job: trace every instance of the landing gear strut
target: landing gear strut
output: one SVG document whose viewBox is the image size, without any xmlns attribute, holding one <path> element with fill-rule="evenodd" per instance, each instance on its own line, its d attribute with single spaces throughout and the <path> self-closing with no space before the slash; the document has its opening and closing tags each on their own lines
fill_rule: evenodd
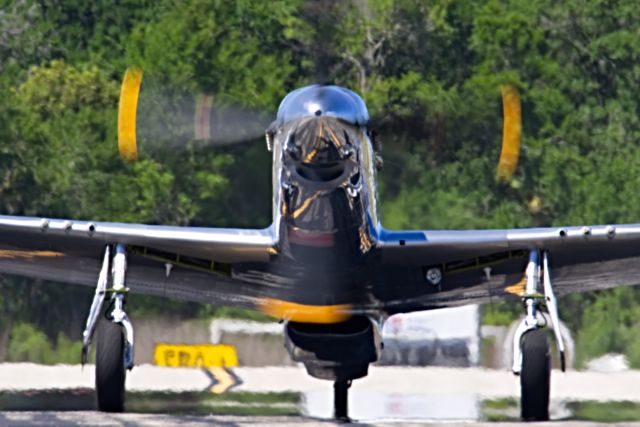
<svg viewBox="0 0 640 427">
<path fill-rule="evenodd" d="M 514 337 L 514 350 L 513 373 L 520 376 L 521 392 L 521 418 L 526 421 L 544 421 L 549 419 L 549 409 L 550 373 L 551 367 L 549 346 L 546 335 L 542 330 L 537 315 L 540 301 L 544 300 L 553 325 L 558 349 L 560 353 L 561 369 L 565 371 L 565 361 L 564 344 L 560 332 L 557 305 L 551 282 L 548 253 L 543 251 L 542 273 L 544 288 L 544 295 L 538 293 L 538 286 L 540 282 L 540 253 L 536 250 L 531 250 L 529 257 L 529 261 L 526 271 L 526 289 L 522 296 L 526 311 L 526 316 L 518 327 Z"/>
<path fill-rule="evenodd" d="M 125 285 L 126 267 L 126 254 L 124 245 L 118 244 L 113 248 L 106 245 L 104 258 L 94 297 L 83 335 L 82 364 L 86 363 L 90 344 L 100 316 L 105 298 L 107 293 L 111 293 L 112 309 L 106 316 L 109 322 L 102 322 L 97 338 L 96 359 L 96 386 L 97 406 L 100 411 L 113 412 L 122 412 L 124 408 L 125 383 L 126 371 L 133 369 L 134 346 L 133 327 L 124 309 L 126 296 L 128 290 Z M 109 269 L 111 269 L 111 278 L 112 288 L 108 290 L 107 285 L 109 281 Z M 111 257 L 112 249 L 115 254 Z"/>
<path fill-rule="evenodd" d="M 351 420 L 348 416 L 348 390 L 351 385 L 351 380 L 343 381 L 334 381 L 334 417 L 337 421 L 346 422 L 350 422 Z"/>
</svg>

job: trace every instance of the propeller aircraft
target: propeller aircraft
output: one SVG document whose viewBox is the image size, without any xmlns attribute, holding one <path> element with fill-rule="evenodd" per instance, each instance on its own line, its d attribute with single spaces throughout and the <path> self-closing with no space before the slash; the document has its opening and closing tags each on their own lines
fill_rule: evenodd
<svg viewBox="0 0 640 427">
<path fill-rule="evenodd" d="M 267 148 L 272 152 L 273 222 L 265 229 L 206 228 L 85 221 L 32 217 L 0 216 L 0 272 L 96 287 L 84 335 L 84 361 L 106 298 L 112 302 L 105 312 L 109 320 L 97 333 L 96 384 L 98 408 L 103 411 L 123 411 L 126 370 L 133 367 L 134 333 L 125 309 L 127 292 L 255 309 L 285 322 L 285 344 L 293 360 L 303 363 L 309 375 L 334 382 L 334 412 L 337 419 L 348 420 L 348 390 L 352 381 L 367 375 L 369 365 L 377 360 L 382 347 L 380 331 L 384 321 L 393 314 L 509 299 L 524 302 L 524 318 L 513 341 L 513 372 L 520 376 L 522 419 L 544 420 L 549 418 L 550 350 L 539 314 L 545 307 L 549 313 L 563 362 L 564 348 L 560 332 L 556 295 L 639 283 L 640 273 L 640 224 L 613 224 L 521 229 L 464 230 L 390 230 L 383 227 L 379 214 L 376 181 L 380 153 L 367 108 L 361 97 L 347 88 L 328 85 L 312 85 L 292 91 L 281 101 L 276 118 L 266 130 Z M 123 81 L 119 114 L 119 151 L 129 162 L 137 159 L 136 114 L 142 71 L 130 68 Z M 503 86 L 505 124 L 498 179 L 509 180 L 517 164 L 521 128 L 519 95 L 515 86 Z M 202 97 L 194 114 L 198 135 L 206 139 L 211 133 L 207 119 L 212 102 Z"/>
</svg>

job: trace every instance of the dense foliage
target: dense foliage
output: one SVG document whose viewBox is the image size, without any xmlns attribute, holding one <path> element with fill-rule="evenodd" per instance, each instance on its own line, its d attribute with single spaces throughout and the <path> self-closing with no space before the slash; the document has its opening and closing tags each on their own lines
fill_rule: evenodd
<svg viewBox="0 0 640 427">
<path fill-rule="evenodd" d="M 295 87 L 314 82 L 332 82 L 353 88 L 365 98 L 384 141 L 385 168 L 380 176 L 383 223 L 389 227 L 457 228 L 539 226 L 579 223 L 636 222 L 640 221 L 640 128 L 638 96 L 640 83 L 640 18 L 634 1 L 540 0 L 431 1 L 409 0 L 278 0 L 267 3 L 249 0 L 121 1 L 2 0 L 0 6 L 0 209 L 1 213 L 164 223 L 227 226 L 266 226 L 270 213 L 269 157 L 261 142 L 212 150 L 189 145 L 148 156 L 133 165 L 123 164 L 115 149 L 116 101 L 123 72 L 128 65 L 140 65 L 170 87 L 203 92 L 250 107 L 273 112 L 282 96 Z M 635 301 L 640 300 L 637 289 L 573 296 L 562 301 L 561 312 L 577 334 L 583 359 L 610 351 L 624 352 L 640 367 L 640 349 L 634 342 L 640 328 Z M 33 282 L 4 277 L 2 283 L 0 330 L 9 331 L 13 321 L 31 321 L 53 338 L 78 319 L 67 307 L 89 305 L 89 290 L 33 286 Z M 495 169 L 501 134 L 500 83 L 515 83 L 522 93 L 524 117 L 523 152 L 516 177 L 507 185 L 496 182 Z M 136 301 L 148 311 L 158 304 L 184 314 L 210 310 L 187 304 Z"/>
</svg>

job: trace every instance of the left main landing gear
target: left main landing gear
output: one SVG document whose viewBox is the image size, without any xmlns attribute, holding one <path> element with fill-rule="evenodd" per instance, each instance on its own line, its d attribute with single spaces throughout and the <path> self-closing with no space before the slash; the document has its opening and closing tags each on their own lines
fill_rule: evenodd
<svg viewBox="0 0 640 427">
<path fill-rule="evenodd" d="M 128 291 L 125 285 L 126 267 L 126 254 L 124 245 L 118 244 L 112 247 L 108 245 L 105 249 L 105 254 L 94 297 L 83 335 L 82 364 L 86 364 L 90 344 L 98 322 L 107 293 L 111 293 L 111 304 L 112 310 L 105 315 L 109 321 L 102 324 L 98 333 L 96 353 L 96 393 L 98 410 L 108 412 L 122 412 L 124 408 L 125 385 L 126 371 L 133 369 L 134 346 L 133 327 L 124 309 L 126 295 Z M 112 288 L 108 290 L 109 276 L 110 269 Z M 115 253 L 111 257 L 112 249 Z"/>
<path fill-rule="evenodd" d="M 540 253 L 536 250 L 531 250 L 529 257 L 529 261 L 526 271 L 526 287 L 522 297 L 526 310 L 526 316 L 516 330 L 513 346 L 514 350 L 513 369 L 514 374 L 520 376 L 521 390 L 521 418 L 525 421 L 544 421 L 549 419 L 550 372 L 551 368 L 549 345 L 545 334 L 541 329 L 544 325 L 540 324 L 537 314 L 540 301 L 544 301 L 553 325 L 557 346 L 560 353 L 561 370 L 565 372 L 565 356 L 563 340 L 560 332 L 557 305 L 551 282 L 548 255 L 546 251 L 542 253 L 543 261 L 541 268 L 540 263 Z M 541 269 L 545 295 L 538 293 L 538 287 L 540 283 Z"/>
</svg>

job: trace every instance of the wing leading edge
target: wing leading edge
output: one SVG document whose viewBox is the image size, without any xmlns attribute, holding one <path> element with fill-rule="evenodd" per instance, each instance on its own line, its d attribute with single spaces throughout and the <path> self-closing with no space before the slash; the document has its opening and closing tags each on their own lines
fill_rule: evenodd
<svg viewBox="0 0 640 427">
<path fill-rule="evenodd" d="M 143 293 L 209 303 L 231 303 L 235 305 L 252 306 L 259 290 L 257 286 L 247 284 L 231 278 L 227 267 L 233 263 L 267 261 L 276 242 L 270 229 L 255 230 L 165 226 L 81 221 L 27 217 L 0 216 L 0 273 L 5 273 L 56 281 L 95 286 L 105 245 L 119 243 L 126 245 L 131 249 L 128 265 L 127 281 L 133 291 Z"/>
<path fill-rule="evenodd" d="M 484 302 L 495 299 L 519 296 L 523 293 L 523 276 L 529 250 L 549 251 L 551 274 L 557 294 L 640 284 L 640 224 L 607 225 L 519 229 L 428 231 L 381 231 L 378 243 L 384 265 L 392 266 L 395 272 L 412 270 L 420 274 L 420 284 L 409 285 L 394 283 L 405 291 L 394 292 L 389 290 L 383 292 L 385 305 L 390 312 L 397 312 Z M 442 282 L 437 286 L 429 286 L 424 274 L 431 268 L 439 268 L 443 274 Z"/>
<path fill-rule="evenodd" d="M 227 263 L 263 261 L 268 260 L 269 252 L 276 243 L 270 229 L 239 229 L 188 227 L 81 221 L 27 217 L 0 216 L 0 243 L 19 247 L 22 239 L 33 239 L 42 241 L 45 246 L 52 239 L 64 241 L 73 248 L 74 243 L 81 244 L 96 244 L 101 245 L 115 242 L 142 247 L 148 247 L 169 252 Z"/>
</svg>

